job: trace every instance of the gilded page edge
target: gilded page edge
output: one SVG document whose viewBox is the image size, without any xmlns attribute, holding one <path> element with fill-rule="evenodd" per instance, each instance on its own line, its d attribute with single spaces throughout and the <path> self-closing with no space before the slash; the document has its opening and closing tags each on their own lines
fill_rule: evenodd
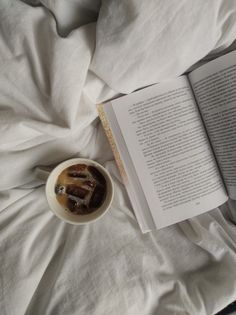
<svg viewBox="0 0 236 315">
<path fill-rule="evenodd" d="M 125 184 L 127 181 L 127 175 L 124 168 L 117 146 L 115 142 L 113 134 L 108 121 L 106 115 L 104 111 L 104 104 L 102 103 L 96 105 L 97 107 L 98 113 L 104 129 L 106 135 L 110 144 L 116 163 L 122 178 Z"/>
</svg>

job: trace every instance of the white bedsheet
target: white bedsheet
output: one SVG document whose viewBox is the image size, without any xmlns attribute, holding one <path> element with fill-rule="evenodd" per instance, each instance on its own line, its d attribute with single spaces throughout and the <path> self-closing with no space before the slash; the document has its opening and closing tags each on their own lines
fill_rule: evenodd
<svg viewBox="0 0 236 315">
<path fill-rule="evenodd" d="M 236 4 L 234 0 L 222 0 L 206 1 L 201 0 L 111 1 L 91 1 L 42 0 L 43 6 L 32 7 L 17 0 L 1 0 L 0 5 L 0 216 L 0 315 L 40 314 L 70 315 L 153 314 L 163 315 L 176 314 L 214 314 L 236 298 L 236 227 L 228 220 L 226 207 L 222 213 L 219 209 L 162 230 L 142 235 L 137 224 L 110 150 L 97 116 L 95 103 L 108 99 L 120 93 L 125 93 L 168 77 L 181 74 L 210 52 L 216 53 L 231 45 L 236 38 Z M 110 212 L 99 221 L 90 225 L 78 227 L 63 223 L 50 212 L 45 197 L 43 183 L 35 178 L 34 169 L 37 165 L 54 165 L 64 160 L 75 156 L 91 158 L 103 163 L 111 173 L 115 184 L 115 198 Z M 34 6 L 41 3 L 31 0 Z"/>
</svg>

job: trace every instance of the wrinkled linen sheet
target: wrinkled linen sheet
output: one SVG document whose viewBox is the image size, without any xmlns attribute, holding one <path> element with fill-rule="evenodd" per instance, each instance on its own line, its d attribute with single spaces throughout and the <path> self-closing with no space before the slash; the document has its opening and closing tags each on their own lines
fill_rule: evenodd
<svg viewBox="0 0 236 315">
<path fill-rule="evenodd" d="M 0 310 L 1 315 L 102 314 L 156 314 L 160 315 L 179 314 L 214 314 L 236 299 L 236 227 L 229 219 L 227 206 L 161 230 L 142 235 L 138 226 L 97 115 L 95 104 L 113 97 L 182 73 L 206 56 L 210 59 L 231 45 L 236 38 L 236 1 L 174 0 L 138 1 L 73 1 L 29 1 L 33 6 L 14 0 L 1 0 L 0 5 L 0 205 Z M 46 201 L 43 182 L 36 179 L 34 170 L 37 165 L 52 166 L 71 157 L 84 157 L 98 160 L 109 170 L 115 183 L 115 196 L 110 212 L 94 224 L 78 227 L 63 223 L 50 212 Z"/>
</svg>

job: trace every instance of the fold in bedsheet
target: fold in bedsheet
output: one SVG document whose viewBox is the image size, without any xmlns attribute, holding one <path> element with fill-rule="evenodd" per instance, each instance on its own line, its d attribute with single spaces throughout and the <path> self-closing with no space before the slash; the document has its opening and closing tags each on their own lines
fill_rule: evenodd
<svg viewBox="0 0 236 315">
<path fill-rule="evenodd" d="M 0 243 L 0 303 L 1 315 L 74 314 L 110 314 L 156 314 L 160 315 L 179 314 L 214 314 L 236 299 L 236 228 L 228 218 L 227 206 L 162 230 L 142 235 L 139 229 L 97 115 L 95 103 L 158 81 L 165 77 L 178 75 L 211 52 L 217 53 L 230 45 L 236 38 L 236 26 L 235 21 L 236 7 L 234 1 L 143 1 L 87 1 L 28 1 L 32 6 L 16 0 L 3 0 L 0 4 Z M 34 169 L 37 165 L 55 165 L 64 160 L 76 156 L 99 160 L 110 172 L 115 182 L 115 195 L 111 211 L 99 221 L 94 224 L 78 227 L 63 223 L 50 213 L 45 197 L 43 183 L 35 178 Z"/>
</svg>

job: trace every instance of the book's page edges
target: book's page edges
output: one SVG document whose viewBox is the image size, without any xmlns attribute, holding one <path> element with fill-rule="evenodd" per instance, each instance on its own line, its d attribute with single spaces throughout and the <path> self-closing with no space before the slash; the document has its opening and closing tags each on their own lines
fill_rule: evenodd
<svg viewBox="0 0 236 315">
<path fill-rule="evenodd" d="M 127 175 L 124 168 L 122 161 L 115 142 L 114 139 L 110 126 L 105 114 L 104 110 L 104 106 L 101 102 L 101 104 L 98 104 L 97 107 L 98 113 L 100 118 L 106 135 L 110 144 L 116 163 L 125 185 L 127 182 Z"/>
<path fill-rule="evenodd" d="M 125 185 L 128 194 L 135 213 L 136 217 L 141 229 L 142 233 L 146 233 L 152 230 L 157 228 L 155 225 L 150 213 L 149 212 L 148 218 L 144 217 L 144 211 L 140 210 L 137 210 L 140 208 L 140 204 L 137 198 L 140 197 L 135 192 L 132 186 L 129 181 L 127 173 L 125 170 L 125 167 L 123 163 L 113 135 L 112 130 L 111 128 L 104 109 L 104 105 L 102 102 L 101 104 L 97 104 L 97 108 L 104 130 L 112 149 L 114 156 L 116 162 L 123 181 Z M 104 103 L 109 106 L 109 105 L 112 106 L 111 102 L 107 102 L 111 104 Z"/>
</svg>

